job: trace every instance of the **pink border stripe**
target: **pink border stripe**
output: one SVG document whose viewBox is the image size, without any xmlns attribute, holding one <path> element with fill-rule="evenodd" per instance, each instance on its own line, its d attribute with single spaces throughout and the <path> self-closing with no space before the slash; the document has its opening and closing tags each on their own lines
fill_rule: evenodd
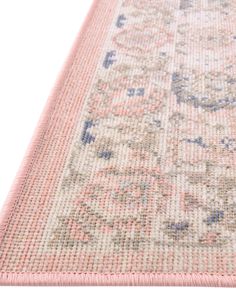
<svg viewBox="0 0 236 303">
<path fill-rule="evenodd" d="M 222 275 L 203 273 L 174 273 L 170 274 L 158 273 L 101 274 L 96 273 L 61 273 L 0 273 L 0 285 L 66 285 L 70 286 L 77 285 L 110 285 L 119 286 L 123 285 L 164 286 L 209 286 L 236 287 L 236 275 Z M 78 36 L 66 61 L 50 97 L 49 98 L 40 119 L 32 140 L 16 177 L 13 185 L 6 201 L 0 215 L 0 243 L 3 238 L 8 224 L 11 213 L 14 209 L 15 203 L 20 193 L 32 161 L 37 150 L 38 145 L 46 129 L 58 97 L 60 93 L 74 59 L 78 51 L 83 45 L 83 36 L 93 17 L 95 12 L 102 0 L 94 0 L 93 4 Z M 87 73 L 95 68 L 92 63 L 86 69 Z M 113 7 L 117 4 L 117 0 L 110 0 L 109 4 Z M 107 18 L 107 29 L 110 25 L 110 20 Z M 94 59 L 96 59 L 97 54 L 94 54 Z M 110 13 L 112 16 L 112 8 Z"/>
<path fill-rule="evenodd" d="M 48 274 L 27 273 L 23 274 L 4 274 L 0 276 L 0 281 L 1 285 L 32 285 L 45 286 L 139 286 L 195 286 L 236 287 L 236 276 L 227 276 L 204 274 L 154 274 L 150 273 L 144 274 L 139 273 L 121 274 L 103 274 L 87 273 L 89 274 L 81 273 L 82 274 L 76 273 L 72 274 L 62 273 Z"/>
</svg>

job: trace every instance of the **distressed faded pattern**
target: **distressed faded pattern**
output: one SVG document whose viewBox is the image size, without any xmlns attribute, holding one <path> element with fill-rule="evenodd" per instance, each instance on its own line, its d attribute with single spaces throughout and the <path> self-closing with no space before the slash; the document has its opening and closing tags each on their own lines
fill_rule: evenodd
<svg viewBox="0 0 236 303">
<path fill-rule="evenodd" d="M 86 274 L 97 275 L 96 282 L 92 279 L 86 282 L 71 279 L 64 284 L 169 284 L 162 280 L 128 280 L 98 280 L 103 275 L 163 275 L 176 275 L 178 280 L 169 283 L 182 285 L 181 278 L 185 275 L 190 277 L 186 284 L 205 284 L 216 285 L 216 282 L 197 282 L 200 276 L 223 277 L 222 286 L 227 278 L 236 276 L 236 40 L 236 0 L 103 0 L 96 2 L 84 29 L 60 86 L 46 111 L 47 118 L 41 126 L 42 131 L 26 161 L 27 166 L 20 175 L 20 183 L 10 197 L 2 220 L 0 241 L 0 273 L 3 283 L 11 283 L 4 274 L 24 275 L 56 274 Z M 32 284 L 38 281 L 27 279 L 20 282 Z M 53 279 L 47 278 L 45 284 L 53 284 Z M 229 286 L 236 285 L 233 279 Z"/>
</svg>

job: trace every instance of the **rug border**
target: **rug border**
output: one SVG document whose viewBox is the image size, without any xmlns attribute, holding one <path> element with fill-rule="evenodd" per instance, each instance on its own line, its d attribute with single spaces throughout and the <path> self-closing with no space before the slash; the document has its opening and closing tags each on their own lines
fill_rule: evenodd
<svg viewBox="0 0 236 303">
<path fill-rule="evenodd" d="M 117 274 L 81 273 L 39 273 L 41 274 L 33 273 L 5 273 L 0 275 L 0 285 L 5 286 L 79 286 L 169 286 L 214 287 L 236 287 L 236 276 L 227 276 L 214 274 L 200 273 L 178 273 L 174 274 L 142 273 Z"/>
<path fill-rule="evenodd" d="M 9 286 L 17 285 L 20 286 L 83 286 L 146 286 L 206 286 L 236 287 L 236 275 L 224 275 L 204 273 L 128 273 L 112 274 L 90 273 L 18 273 L 0 273 L 0 285 Z M 51 109 L 59 93 L 76 54 L 84 32 L 88 26 L 100 0 L 94 0 L 78 34 L 67 58 L 61 70 L 46 104 L 41 115 L 22 162 L 6 200 L 1 209 L 0 216 L 0 243 L 5 231 L 5 228 L 8 223 L 9 216 L 14 206 L 15 199 L 18 195 L 25 175 L 43 131 L 51 113 Z"/>
</svg>

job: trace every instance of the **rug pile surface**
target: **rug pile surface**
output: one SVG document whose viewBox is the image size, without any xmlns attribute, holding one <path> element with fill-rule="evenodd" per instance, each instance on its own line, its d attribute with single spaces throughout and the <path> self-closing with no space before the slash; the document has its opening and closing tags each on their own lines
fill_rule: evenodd
<svg viewBox="0 0 236 303">
<path fill-rule="evenodd" d="M 100 0 L 95 1 L 45 108 L 32 141 L 2 212 L 0 226 L 0 285 L 175 285 L 236 286 L 236 0 Z"/>
</svg>

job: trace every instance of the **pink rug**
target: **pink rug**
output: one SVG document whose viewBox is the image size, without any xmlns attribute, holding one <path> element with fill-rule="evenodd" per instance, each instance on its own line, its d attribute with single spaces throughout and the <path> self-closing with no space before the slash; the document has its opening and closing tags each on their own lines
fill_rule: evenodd
<svg viewBox="0 0 236 303">
<path fill-rule="evenodd" d="M 236 0 L 98 0 L 95 1 L 45 109 L 21 168 L 7 200 L 1 216 L 0 235 L 0 285 L 159 285 L 236 286 L 236 25 Z"/>
</svg>

